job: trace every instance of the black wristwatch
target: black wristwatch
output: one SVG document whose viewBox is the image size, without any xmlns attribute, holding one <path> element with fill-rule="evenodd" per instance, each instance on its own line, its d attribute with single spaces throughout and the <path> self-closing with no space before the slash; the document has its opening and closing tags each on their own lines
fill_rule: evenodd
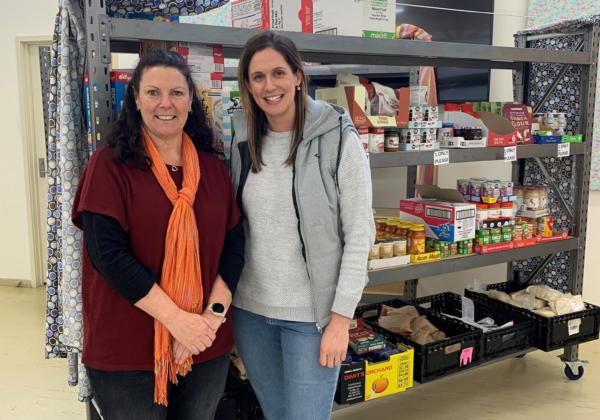
<svg viewBox="0 0 600 420">
<path fill-rule="evenodd" d="M 224 323 L 226 319 L 225 317 L 226 311 L 225 312 L 225 307 L 222 303 L 214 302 L 209 304 L 207 307 L 207 311 L 220 318 L 221 318 L 223 323 Z"/>
</svg>

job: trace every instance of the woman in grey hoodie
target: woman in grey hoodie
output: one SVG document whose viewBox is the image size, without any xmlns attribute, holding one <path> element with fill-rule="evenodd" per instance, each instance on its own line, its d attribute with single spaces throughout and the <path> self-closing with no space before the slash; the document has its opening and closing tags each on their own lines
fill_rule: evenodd
<svg viewBox="0 0 600 420">
<path fill-rule="evenodd" d="M 247 41 L 239 66 L 239 81 L 244 110 L 233 117 L 235 134 L 232 150 L 232 175 L 246 235 L 245 264 L 233 302 L 234 334 L 237 346 L 266 418 L 270 420 L 293 419 L 328 419 L 330 415 L 340 364 L 345 357 L 348 344 L 348 326 L 367 280 L 366 265 L 369 250 L 374 240 L 370 171 L 359 137 L 349 117 L 342 109 L 310 98 L 307 94 L 307 81 L 299 54 L 291 39 L 266 30 Z"/>
</svg>

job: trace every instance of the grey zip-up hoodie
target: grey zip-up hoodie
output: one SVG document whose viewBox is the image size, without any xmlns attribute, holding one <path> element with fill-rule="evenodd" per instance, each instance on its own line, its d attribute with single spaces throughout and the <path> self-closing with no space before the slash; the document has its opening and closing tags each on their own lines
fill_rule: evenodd
<svg viewBox="0 0 600 420">
<path fill-rule="evenodd" d="M 368 280 L 366 269 L 368 253 L 374 241 L 375 229 L 372 213 L 372 192 L 369 166 L 357 133 L 349 117 L 342 109 L 308 97 L 303 139 L 299 145 L 293 169 L 293 186 L 291 192 L 298 221 L 298 233 L 303 246 L 303 255 L 306 262 L 317 326 L 321 330 L 329 322 L 332 311 L 351 318 Z M 250 167 L 250 160 L 248 151 L 246 114 L 239 112 L 233 116 L 235 134 L 232 149 L 232 177 L 239 207 L 243 211 L 242 194 Z"/>
</svg>

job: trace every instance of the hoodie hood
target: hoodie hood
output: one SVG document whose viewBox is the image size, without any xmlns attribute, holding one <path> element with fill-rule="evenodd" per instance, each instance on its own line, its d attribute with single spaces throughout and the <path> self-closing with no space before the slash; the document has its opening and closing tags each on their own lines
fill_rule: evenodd
<svg viewBox="0 0 600 420">
<path fill-rule="evenodd" d="M 348 112 L 344 108 L 321 101 L 316 101 L 307 95 L 306 118 L 304 128 L 304 139 L 311 140 L 320 136 L 334 129 L 340 130 L 340 122 L 343 133 L 349 128 L 354 128 Z"/>
</svg>

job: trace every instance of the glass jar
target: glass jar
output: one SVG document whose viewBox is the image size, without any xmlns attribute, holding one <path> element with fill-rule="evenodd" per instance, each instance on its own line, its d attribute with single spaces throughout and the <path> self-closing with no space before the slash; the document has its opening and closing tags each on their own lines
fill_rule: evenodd
<svg viewBox="0 0 600 420">
<path fill-rule="evenodd" d="M 540 204 L 540 209 L 542 210 L 547 208 L 548 206 L 548 190 L 546 187 L 540 186 L 538 189 L 539 198 Z"/>
<path fill-rule="evenodd" d="M 380 259 L 380 252 L 381 244 L 377 243 L 373 245 L 369 253 L 368 260 Z"/>
<path fill-rule="evenodd" d="M 501 204 L 501 217 L 503 218 L 512 219 L 513 217 L 513 203 L 511 202 L 506 202 Z"/>
<path fill-rule="evenodd" d="M 376 228 L 376 239 L 377 241 L 381 241 L 385 240 L 386 225 L 387 219 L 385 218 L 377 218 L 376 220 L 375 218 Z"/>
<path fill-rule="evenodd" d="M 542 208 L 539 206 L 541 205 L 540 188 L 533 186 L 526 188 L 524 195 L 525 209 L 527 210 L 536 211 Z"/>
<path fill-rule="evenodd" d="M 488 204 L 482 203 L 477 203 L 476 206 L 476 219 L 477 225 L 480 225 L 481 223 L 489 218 L 488 210 L 489 208 Z"/>
<path fill-rule="evenodd" d="M 392 218 L 388 218 L 386 221 L 386 226 L 384 238 L 387 241 L 392 239 L 395 235 L 396 227 L 395 220 Z"/>
<path fill-rule="evenodd" d="M 488 211 L 488 219 L 495 220 L 495 219 L 499 219 L 501 216 L 501 208 L 499 203 L 492 203 L 494 204 L 489 204 Z"/>
<path fill-rule="evenodd" d="M 394 255 L 394 247 L 393 242 L 385 242 L 381 244 L 380 253 L 380 258 L 384 259 L 388 258 L 392 258 Z"/>
<path fill-rule="evenodd" d="M 391 132 L 385 132 L 384 143 L 384 151 L 387 152 L 395 152 L 399 151 L 399 147 L 400 139 L 398 133 L 394 131 L 389 131 Z"/>
<path fill-rule="evenodd" d="M 409 246 L 410 248 L 409 253 L 412 255 L 417 255 L 425 253 L 425 230 L 423 224 L 415 224 L 410 229 L 410 242 Z"/>
<path fill-rule="evenodd" d="M 407 240 L 409 231 L 410 223 L 401 221 L 398 223 L 397 230 L 397 235 L 398 239 L 402 239 Z"/>
<path fill-rule="evenodd" d="M 403 256 L 407 255 L 407 240 L 405 239 L 399 239 L 393 242 L 393 252 L 394 256 Z"/>
</svg>

